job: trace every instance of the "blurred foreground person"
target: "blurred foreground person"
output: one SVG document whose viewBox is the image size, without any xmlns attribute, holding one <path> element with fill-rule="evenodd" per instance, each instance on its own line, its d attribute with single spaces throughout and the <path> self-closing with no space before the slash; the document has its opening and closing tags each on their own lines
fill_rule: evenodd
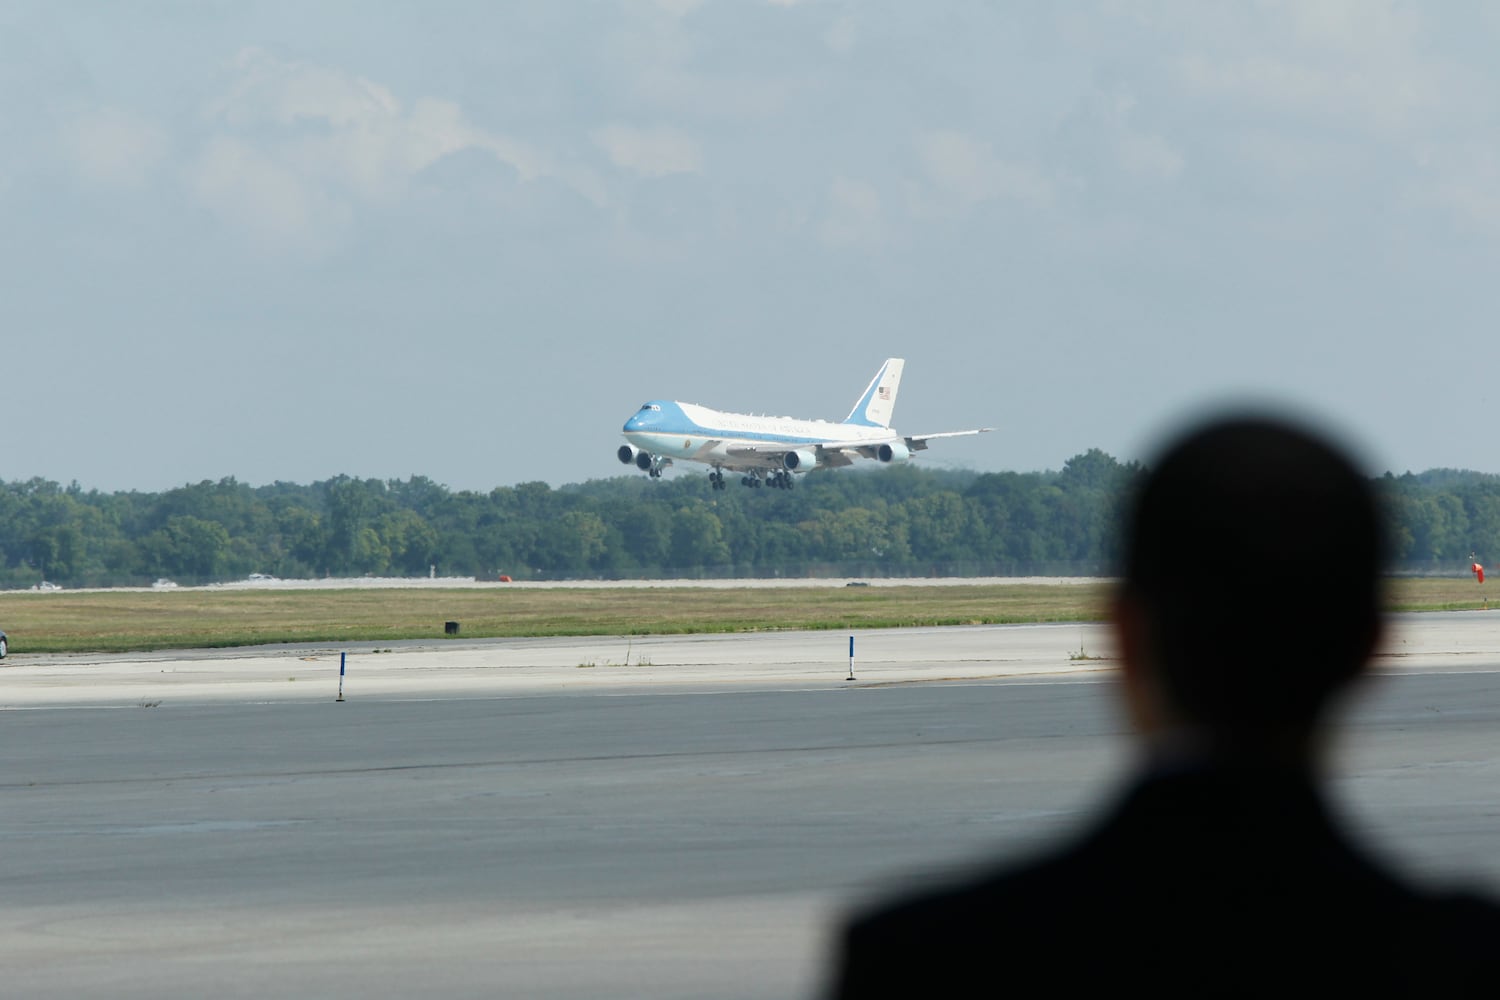
<svg viewBox="0 0 1500 1000">
<path fill-rule="evenodd" d="M 1144 752 L 1141 773 L 1092 828 L 1057 853 L 980 876 L 970 883 L 901 900 L 855 919 L 845 933 L 833 983 L 837 998 L 983 995 L 1015 990 L 1107 995 L 1130 986 L 1148 996 L 1256 996 L 1323 991 L 1328 995 L 1500 995 L 1500 907 L 1471 895 L 1435 895 L 1408 884 L 1363 854 L 1331 815 L 1317 786 L 1328 710 L 1367 666 L 1380 633 L 1382 525 L 1369 484 L 1348 459 L 1314 436 L 1276 421 L 1247 418 L 1213 423 L 1180 440 L 1150 469 L 1127 521 L 1121 580 L 1111 612 L 1120 658 L 1119 693 Z M 1234 570 L 1207 578 L 1206 551 L 1234 550 Z"/>
</svg>

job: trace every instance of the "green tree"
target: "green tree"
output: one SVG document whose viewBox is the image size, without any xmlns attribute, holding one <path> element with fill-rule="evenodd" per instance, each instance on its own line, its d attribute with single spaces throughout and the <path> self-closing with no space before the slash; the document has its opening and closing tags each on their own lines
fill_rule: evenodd
<svg viewBox="0 0 1500 1000">
<path fill-rule="evenodd" d="M 731 552 L 724 538 L 722 525 L 711 509 L 701 502 L 697 504 L 684 505 L 676 511 L 672 523 L 671 566 L 679 571 L 718 567 L 731 563 Z"/>
<path fill-rule="evenodd" d="M 379 518 L 377 532 L 389 554 L 387 562 L 390 569 L 407 576 L 426 576 L 437 560 L 438 534 L 425 519 L 414 510 L 403 508 L 386 513 Z"/>
</svg>

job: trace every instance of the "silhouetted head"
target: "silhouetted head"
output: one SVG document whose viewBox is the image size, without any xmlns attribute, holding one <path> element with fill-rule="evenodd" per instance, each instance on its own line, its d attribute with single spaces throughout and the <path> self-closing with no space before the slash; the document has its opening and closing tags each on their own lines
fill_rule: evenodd
<svg viewBox="0 0 1500 1000">
<path fill-rule="evenodd" d="M 1228 740 L 1267 734 L 1310 732 L 1326 703 L 1366 666 L 1379 631 L 1379 581 L 1383 558 L 1383 529 L 1372 487 L 1350 460 L 1325 441 L 1301 429 L 1274 420 L 1250 417 L 1217 421 L 1192 432 L 1167 449 L 1143 480 L 1126 520 L 1118 616 L 1128 669 L 1146 670 L 1173 723 L 1190 725 Z"/>
</svg>

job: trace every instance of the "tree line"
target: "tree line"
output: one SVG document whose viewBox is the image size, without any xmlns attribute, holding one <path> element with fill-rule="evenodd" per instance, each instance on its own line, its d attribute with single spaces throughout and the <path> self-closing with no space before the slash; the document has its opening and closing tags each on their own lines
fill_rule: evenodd
<svg viewBox="0 0 1500 1000">
<path fill-rule="evenodd" d="M 537 481 L 483 492 L 451 490 L 422 476 L 399 481 L 337 477 L 305 486 L 280 482 L 254 488 L 230 478 L 191 484 L 159 493 L 90 491 L 39 479 L 0 483 L 0 587 L 26 587 L 45 579 L 66 586 L 141 585 L 163 577 L 185 584 L 227 581 L 258 573 L 294 578 L 363 576 L 510 576 L 515 579 L 768 576 L 1095 575 L 1110 572 L 1121 505 L 1142 469 L 1095 449 L 1069 459 L 1059 471 L 981 473 L 908 467 L 809 473 L 790 491 L 735 489 L 714 493 L 701 475 L 659 480 L 627 476 L 556 488 Z M 1376 480 L 1390 515 L 1395 568 L 1411 572 L 1450 572 L 1466 568 L 1470 551 L 1485 557 L 1500 545 L 1500 476 L 1449 469 Z M 1204 539 L 1205 550 L 1221 561 L 1243 558 L 1230 539 Z"/>
</svg>

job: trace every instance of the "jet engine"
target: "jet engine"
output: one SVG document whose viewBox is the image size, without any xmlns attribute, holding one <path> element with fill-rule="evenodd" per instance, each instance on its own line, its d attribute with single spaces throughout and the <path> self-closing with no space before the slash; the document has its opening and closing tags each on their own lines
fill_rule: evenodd
<svg viewBox="0 0 1500 1000">
<path fill-rule="evenodd" d="M 877 450 L 877 458 L 884 463 L 895 462 L 899 463 L 909 461 L 911 452 L 904 442 L 880 444 Z"/>
<path fill-rule="evenodd" d="M 800 469 L 809 470 L 816 467 L 816 456 L 814 452 L 805 450 L 794 450 L 786 452 L 783 456 L 783 465 L 786 470 L 793 471 Z"/>
<path fill-rule="evenodd" d="M 622 464 L 632 464 L 642 471 L 651 472 L 654 476 L 659 474 L 660 464 L 670 464 L 670 461 L 658 464 L 650 453 L 627 444 L 619 447 L 616 454 Z"/>
</svg>

